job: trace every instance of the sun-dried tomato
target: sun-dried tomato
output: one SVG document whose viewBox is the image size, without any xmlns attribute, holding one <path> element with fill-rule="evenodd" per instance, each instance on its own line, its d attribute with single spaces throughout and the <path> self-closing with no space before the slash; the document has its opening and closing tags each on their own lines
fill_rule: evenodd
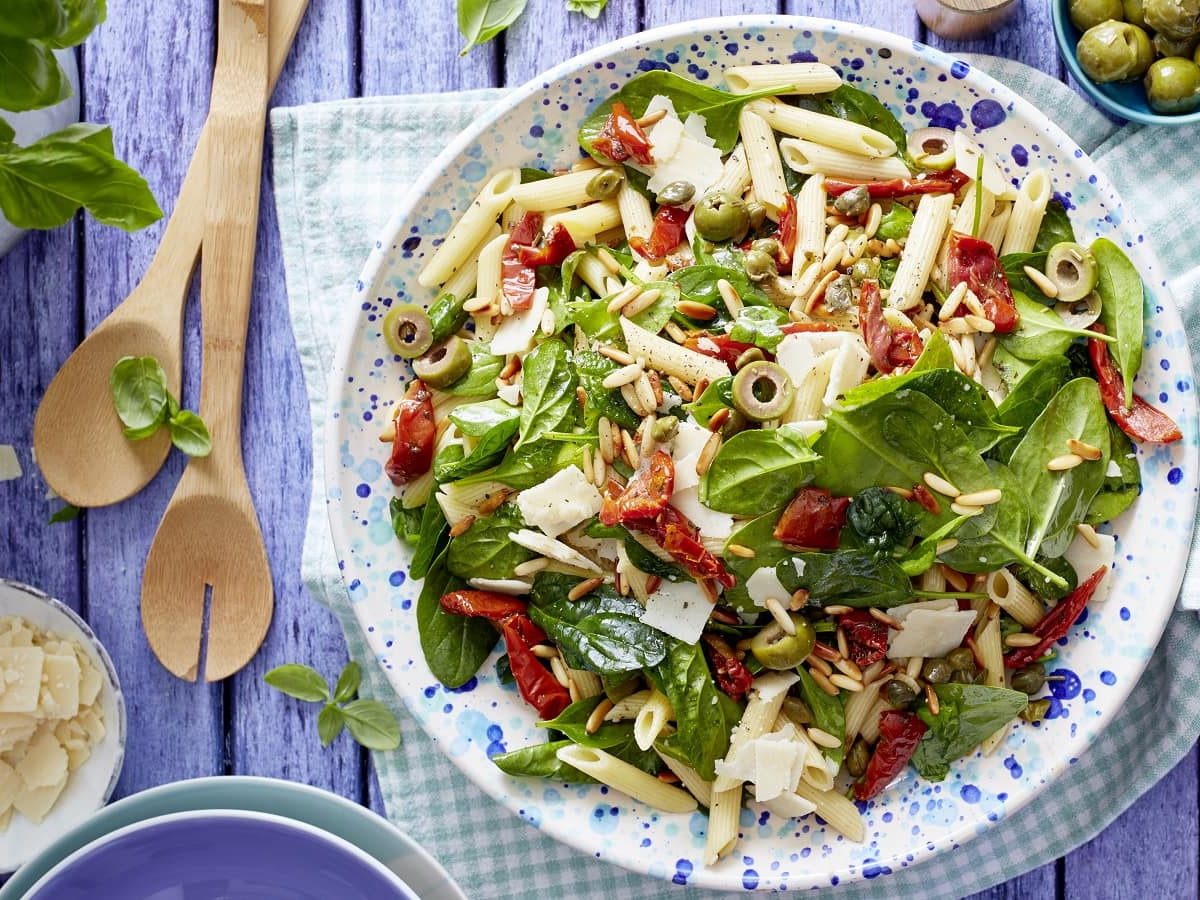
<svg viewBox="0 0 1200 900">
<path fill-rule="evenodd" d="M 562 263 L 564 259 L 578 248 L 566 227 L 560 223 L 556 223 L 545 239 L 543 246 L 536 248 L 523 246 L 517 247 L 517 256 L 523 266 L 534 268 L 541 266 L 556 266 Z"/>
<path fill-rule="evenodd" d="M 747 668 L 723 639 L 715 635 L 706 634 L 702 637 L 718 688 L 736 701 L 741 701 L 752 686 L 753 677 Z"/>
<path fill-rule="evenodd" d="M 593 149 L 614 162 L 620 163 L 630 158 L 643 165 L 653 164 L 649 139 L 623 102 L 614 101 L 606 124 L 593 144 Z"/>
<path fill-rule="evenodd" d="M 674 250 L 684 239 L 684 228 L 690 214 L 689 210 L 676 206 L 660 206 L 655 216 L 651 235 L 648 241 L 636 236 L 629 239 L 630 247 L 648 260 L 657 261 L 662 259 Z"/>
<path fill-rule="evenodd" d="M 1132 407 L 1127 408 L 1123 377 L 1111 360 L 1106 342 L 1095 339 L 1088 339 L 1088 354 L 1099 385 L 1102 400 L 1109 415 L 1128 436 L 1141 442 L 1170 443 L 1182 439 L 1182 433 L 1174 421 L 1165 414 L 1135 394 Z M 1104 325 L 1094 324 L 1091 329 L 1104 333 Z"/>
<path fill-rule="evenodd" d="M 1073 591 L 1058 602 L 1055 606 L 1031 632 L 1043 640 L 1035 646 L 1015 649 L 1005 657 L 1005 667 L 1018 670 L 1040 659 L 1059 639 L 1065 637 L 1088 603 L 1099 583 L 1108 572 L 1108 566 L 1101 566 Z"/>
<path fill-rule="evenodd" d="M 853 610 L 838 617 L 838 623 L 845 633 L 849 646 L 851 660 L 861 667 L 866 667 L 886 657 L 888 646 L 888 626 L 863 610 Z"/>
<path fill-rule="evenodd" d="M 913 500 L 923 507 L 926 511 L 933 515 L 940 515 L 942 510 L 939 502 L 932 492 L 923 484 L 917 484 L 912 487 Z"/>
<path fill-rule="evenodd" d="M 402 486 L 427 473 L 432 466 L 436 433 L 431 392 L 421 380 L 412 381 L 400 404 L 395 420 L 395 433 L 391 454 L 385 468 L 386 473 L 394 485 Z"/>
<path fill-rule="evenodd" d="M 850 498 L 833 496 L 826 488 L 805 487 L 800 489 L 784 511 L 774 529 L 774 538 L 786 544 L 812 549 L 831 550 L 837 549 L 840 533 L 845 523 Z"/>
<path fill-rule="evenodd" d="M 964 281 L 981 301 L 985 317 L 993 323 L 997 334 L 1011 333 L 1017 326 L 1019 318 L 1006 274 L 998 259 L 995 248 L 989 242 L 956 232 L 952 232 L 949 243 L 946 274 L 948 287 L 952 289 Z"/>
<path fill-rule="evenodd" d="M 777 261 L 780 269 L 785 270 L 790 267 L 797 240 L 797 212 L 795 198 L 789 192 L 786 196 L 785 207 L 779 217 L 778 227 L 775 237 L 781 247 Z"/>
<path fill-rule="evenodd" d="M 916 331 L 908 329 L 893 329 L 883 317 L 881 297 L 877 281 L 864 280 L 861 287 L 858 307 L 860 327 L 872 361 L 877 371 L 886 374 L 898 368 L 910 366 L 916 361 L 923 349 L 922 341 Z"/>
<path fill-rule="evenodd" d="M 724 334 L 700 334 L 688 336 L 684 343 L 685 347 L 707 356 L 713 357 L 733 366 L 742 353 L 753 348 L 754 344 L 737 341 Z"/>
<path fill-rule="evenodd" d="M 653 522 L 668 505 L 674 486 L 674 460 L 665 451 L 659 450 L 652 456 L 647 465 L 634 474 L 623 491 L 608 503 L 602 503 L 600 517 L 603 524 L 609 525 Z M 605 490 L 611 493 L 611 487 Z"/>
<path fill-rule="evenodd" d="M 914 179 L 900 178 L 884 181 L 866 182 L 837 179 L 826 179 L 824 183 L 825 192 L 828 196 L 836 197 L 865 184 L 872 199 L 882 199 L 924 194 L 955 193 L 971 179 L 957 170 L 951 170 L 947 172 L 931 173 L 923 173 Z"/>
<path fill-rule="evenodd" d="M 862 779 L 854 785 L 855 797 L 861 801 L 868 800 L 876 796 L 901 774 L 911 758 L 928 727 L 915 712 L 892 710 L 886 710 L 880 715 L 879 728 L 879 738 Z"/>
</svg>

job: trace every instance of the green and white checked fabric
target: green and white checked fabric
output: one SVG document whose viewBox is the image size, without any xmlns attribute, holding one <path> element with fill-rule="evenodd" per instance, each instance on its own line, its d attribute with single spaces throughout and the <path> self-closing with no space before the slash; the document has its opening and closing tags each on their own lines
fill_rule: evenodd
<svg viewBox="0 0 1200 900">
<path fill-rule="evenodd" d="M 471 784 L 402 710 L 373 658 L 354 618 L 339 573 L 325 515 L 323 441 L 327 385 L 345 304 L 368 248 L 390 216 L 394 201 L 444 145 L 503 94 L 489 91 L 334 102 L 272 111 L 275 188 L 293 325 L 309 393 L 314 445 L 313 486 L 302 573 L 311 594 L 338 613 L 352 656 L 362 664 L 370 695 L 395 701 L 405 737 L 400 750 L 374 755 L 384 799 L 394 821 L 436 855 L 473 899 L 557 895 L 608 900 L 658 896 L 670 890 L 662 884 L 577 853 L 530 828 Z M 1200 696 L 1192 688 L 1200 678 L 1200 617 L 1176 611 L 1154 659 L 1115 721 L 1053 790 L 1054 815 L 1036 803 L 960 849 L 871 884 L 846 885 L 835 892 L 848 900 L 875 897 L 949 899 L 994 885 L 1061 856 L 1098 833 L 1177 763 L 1200 734 Z M 1195 185 L 1194 159 L 1200 128 L 1150 129 L 1116 126 L 1061 83 L 1021 64 L 981 56 L 970 61 L 1008 84 L 1065 127 L 1111 176 L 1159 253 L 1191 336 L 1193 357 L 1200 358 L 1200 267 L 1178 234 L 1195 233 L 1200 214 L 1188 185 Z M 1193 566 L 1184 584 L 1180 607 L 1200 609 L 1200 566 Z M 681 888 L 679 897 L 706 900 L 720 894 Z M 1027 835 L 1037 833 L 1040 841 L 1032 847 Z"/>
</svg>

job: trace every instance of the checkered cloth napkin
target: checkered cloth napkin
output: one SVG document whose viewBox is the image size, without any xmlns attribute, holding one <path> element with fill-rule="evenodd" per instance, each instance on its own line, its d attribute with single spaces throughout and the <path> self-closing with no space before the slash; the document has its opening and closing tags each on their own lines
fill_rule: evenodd
<svg viewBox="0 0 1200 900">
<path fill-rule="evenodd" d="M 311 594 L 338 614 L 351 652 L 367 674 L 367 693 L 380 698 L 394 697 L 357 624 L 340 577 L 326 517 L 323 441 L 328 376 L 349 296 L 366 254 L 413 178 L 457 133 L 491 107 L 503 94 L 502 90 L 356 100 L 273 110 L 274 178 L 292 320 L 310 398 L 314 455 L 312 494 L 302 573 Z M 1037 802 L 956 851 L 874 882 L 836 888 L 839 897 L 951 898 L 987 888 L 1057 858 L 1098 833 L 1185 756 L 1200 731 L 1200 693 L 1193 690 L 1200 672 L 1200 620 L 1195 613 L 1178 611 L 1171 619 L 1159 650 L 1118 716 L 1053 789 L 1054 815 Z M 555 896 L 609 899 L 662 896 L 665 885 L 581 854 L 537 832 L 486 796 L 443 756 L 397 703 L 405 741 L 398 751 L 374 754 L 385 803 L 395 823 L 435 853 L 471 898 Z M 1193 357 L 1200 360 L 1200 272 L 1190 243 L 1176 236 L 1196 233 L 1200 214 L 1187 185 L 1196 185 L 1194 159 L 1200 128 L 1117 127 L 1059 81 L 1020 64 L 983 56 L 972 61 L 1050 114 L 1108 173 L 1137 214 L 1164 265 L 1191 336 Z M 1181 594 L 1181 608 L 1200 609 L 1200 566 L 1192 566 Z M 715 893 L 684 888 L 672 896 L 715 899 Z"/>
</svg>

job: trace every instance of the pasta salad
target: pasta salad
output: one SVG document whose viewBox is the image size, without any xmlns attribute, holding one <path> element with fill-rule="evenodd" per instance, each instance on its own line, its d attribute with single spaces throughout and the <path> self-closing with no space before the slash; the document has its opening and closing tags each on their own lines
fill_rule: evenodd
<svg viewBox="0 0 1200 900">
<path fill-rule="evenodd" d="M 466 684 L 503 641 L 496 674 L 536 710 L 547 741 L 491 756 L 506 774 L 604 784 L 665 812 L 708 810 L 706 865 L 734 848 L 742 804 L 786 818 L 817 814 L 852 841 L 865 836 L 859 809 L 911 767 L 926 780 L 943 780 L 955 761 L 1047 716 L 1047 666 L 1088 603 L 1105 600 L 1116 541 L 1098 529 L 1136 500 L 1141 480 L 1132 442 L 1178 441 L 1176 424 L 1132 391 L 1142 352 L 1143 281 L 1121 249 L 1104 238 L 1081 244 L 1045 170 L 1012 182 L 965 133 L 930 127 L 908 133 L 883 104 L 820 63 L 731 67 L 722 91 L 661 70 L 640 74 L 592 111 L 579 129 L 580 160 L 565 171 L 496 171 L 429 258 L 417 281 L 436 300 L 428 309 L 392 302 L 381 335 L 414 375 L 379 440 L 389 444 L 393 529 L 412 547 L 411 576 L 424 580 L 415 616 L 430 671 L 450 688 Z"/>
</svg>

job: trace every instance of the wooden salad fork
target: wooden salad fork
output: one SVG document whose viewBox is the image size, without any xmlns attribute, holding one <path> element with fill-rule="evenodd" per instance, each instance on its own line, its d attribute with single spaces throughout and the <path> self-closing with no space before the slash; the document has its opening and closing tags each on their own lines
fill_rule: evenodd
<svg viewBox="0 0 1200 900">
<path fill-rule="evenodd" d="M 204 214 L 211 127 L 206 121 L 156 254 L 138 285 L 73 352 L 46 389 L 37 411 L 34 424 L 34 446 L 39 466 L 50 487 L 67 502 L 80 507 L 103 506 L 121 501 L 142 489 L 159 470 L 171 446 L 167 428 L 140 442 L 126 439 L 109 391 L 109 377 L 117 360 L 127 356 L 156 356 L 166 375 L 168 387 L 177 398 L 180 394 L 183 309 L 204 233 Z M 309 0 L 274 0 L 270 9 L 270 84 L 278 80 Z"/>
<path fill-rule="evenodd" d="M 204 675 L 207 681 L 221 680 L 247 664 L 262 643 L 272 616 L 273 592 L 271 573 L 244 470 L 241 451 L 241 413 L 246 335 L 251 301 L 266 111 L 269 97 L 267 18 L 269 0 L 219 0 L 218 53 L 209 116 L 208 170 L 201 278 L 202 365 L 200 411 L 212 434 L 212 454 L 190 460 L 151 545 L 142 582 L 141 615 L 147 638 L 158 659 L 177 677 L 195 681 L 199 673 L 207 592 L 210 592 Z"/>
</svg>

